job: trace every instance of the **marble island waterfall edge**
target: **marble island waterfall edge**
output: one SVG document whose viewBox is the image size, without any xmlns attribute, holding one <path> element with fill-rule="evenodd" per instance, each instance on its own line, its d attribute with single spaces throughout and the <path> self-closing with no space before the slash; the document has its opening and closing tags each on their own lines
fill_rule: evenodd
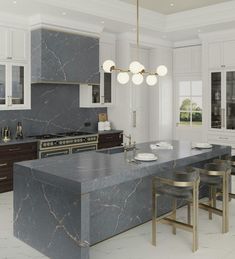
<svg viewBox="0 0 235 259">
<path fill-rule="evenodd" d="M 66 158 L 55 158 L 18 163 L 14 168 L 14 235 L 50 258 L 57 259 L 74 258 L 89 259 L 89 246 L 151 220 L 151 180 L 153 175 L 160 175 L 174 168 L 179 168 L 189 165 L 201 163 L 222 155 L 228 155 L 232 152 L 230 147 L 216 146 L 211 150 L 204 151 L 192 150 L 190 144 L 173 141 L 174 151 L 159 151 L 159 161 L 147 164 L 135 165 L 127 164 L 123 158 L 123 154 L 108 155 L 94 152 L 72 155 Z M 170 210 L 171 203 L 169 199 L 162 196 L 159 200 L 159 213 L 163 214 Z M 149 148 L 149 143 L 139 145 L 139 150 L 147 152 Z M 181 201 L 178 205 L 182 205 Z"/>
</svg>

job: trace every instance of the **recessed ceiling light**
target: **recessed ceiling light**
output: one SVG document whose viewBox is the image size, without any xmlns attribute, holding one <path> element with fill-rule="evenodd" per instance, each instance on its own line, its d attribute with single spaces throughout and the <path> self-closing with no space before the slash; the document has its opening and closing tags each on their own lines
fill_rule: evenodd
<svg viewBox="0 0 235 259">
<path fill-rule="evenodd" d="M 104 24 L 105 22 L 106 21 L 101 21 L 101 24 Z"/>
<path fill-rule="evenodd" d="M 201 31 L 201 29 L 198 29 L 198 33 L 202 32 Z"/>
<path fill-rule="evenodd" d="M 68 14 L 66 12 L 62 12 L 62 15 L 65 16 Z"/>
<path fill-rule="evenodd" d="M 13 4 L 17 4 L 17 1 L 13 1 Z"/>
<path fill-rule="evenodd" d="M 174 5 L 174 3 L 170 3 L 170 6 L 173 7 Z"/>
</svg>

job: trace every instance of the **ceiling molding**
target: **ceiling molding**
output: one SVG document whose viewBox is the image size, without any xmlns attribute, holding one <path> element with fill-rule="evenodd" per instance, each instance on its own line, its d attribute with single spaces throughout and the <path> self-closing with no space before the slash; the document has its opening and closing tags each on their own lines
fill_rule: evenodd
<svg viewBox="0 0 235 259">
<path fill-rule="evenodd" d="M 38 14 L 38 15 L 30 17 L 30 21 L 29 22 L 31 27 L 31 31 L 39 28 L 45 28 L 58 30 L 62 31 L 66 31 L 74 33 L 84 34 L 85 35 L 99 37 L 100 35 L 103 31 L 104 28 L 105 27 L 87 23 L 79 22 L 72 20 L 65 19 L 52 17 Z"/>
<path fill-rule="evenodd" d="M 0 12 L 0 25 L 8 26 L 18 28 L 29 28 L 28 19 L 21 16 L 19 16 L 11 14 Z"/>
</svg>

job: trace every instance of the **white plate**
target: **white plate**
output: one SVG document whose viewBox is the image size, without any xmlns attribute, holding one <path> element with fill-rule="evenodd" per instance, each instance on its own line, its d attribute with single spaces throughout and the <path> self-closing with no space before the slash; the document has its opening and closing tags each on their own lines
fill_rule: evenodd
<svg viewBox="0 0 235 259">
<path fill-rule="evenodd" d="M 156 155 L 151 153 L 140 153 L 135 156 L 135 160 L 144 161 L 156 161 L 158 159 Z"/>
<path fill-rule="evenodd" d="M 203 149 L 209 149 L 213 147 L 211 144 L 207 143 L 195 143 L 193 146 L 193 147 Z"/>
</svg>

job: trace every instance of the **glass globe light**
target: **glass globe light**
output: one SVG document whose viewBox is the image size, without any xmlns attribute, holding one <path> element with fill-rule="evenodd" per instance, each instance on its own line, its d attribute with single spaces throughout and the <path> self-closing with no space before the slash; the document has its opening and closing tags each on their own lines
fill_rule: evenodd
<svg viewBox="0 0 235 259">
<path fill-rule="evenodd" d="M 149 86 L 153 86 L 156 85 L 157 81 L 157 77 L 154 75 L 148 75 L 146 78 L 146 82 Z"/>
<path fill-rule="evenodd" d="M 132 81 L 135 85 L 139 85 L 142 84 L 144 79 L 142 74 L 134 74 L 132 77 Z"/>
<path fill-rule="evenodd" d="M 110 60 L 106 60 L 103 64 L 103 69 L 105 72 L 110 73 L 113 67 L 115 67 L 115 65 L 114 61 Z"/>
<path fill-rule="evenodd" d="M 129 82 L 129 74 L 126 72 L 120 72 L 119 74 L 118 72 L 117 79 L 120 84 L 125 84 Z"/>
<path fill-rule="evenodd" d="M 168 70 L 166 66 L 162 65 L 158 66 L 158 67 L 156 71 L 159 76 L 165 76 L 167 74 Z"/>
<path fill-rule="evenodd" d="M 137 74 L 143 70 L 143 66 L 140 62 L 136 61 L 134 61 L 130 63 L 129 69 L 133 74 Z"/>
</svg>

